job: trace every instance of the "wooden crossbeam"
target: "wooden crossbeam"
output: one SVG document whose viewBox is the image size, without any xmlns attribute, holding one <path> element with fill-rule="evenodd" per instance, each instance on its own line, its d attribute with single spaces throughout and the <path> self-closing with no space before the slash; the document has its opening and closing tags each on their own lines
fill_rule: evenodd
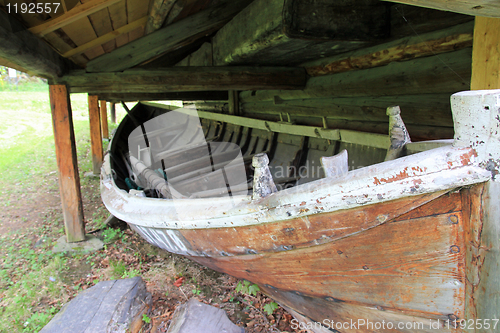
<svg viewBox="0 0 500 333">
<path fill-rule="evenodd" d="M 25 29 L 23 25 L 13 17 L 1 10 L 0 11 L 0 57 L 22 68 L 39 76 L 47 78 L 51 78 L 63 75 L 70 69 L 77 67 L 68 60 L 62 57 L 41 39 L 37 37 Z"/>
<path fill-rule="evenodd" d="M 103 44 L 116 38 L 137 28 L 145 25 L 147 21 L 148 17 L 144 15 L 144 17 L 110 32 L 95 39 L 89 42 L 79 46 L 63 54 L 63 56 L 67 58 L 76 55 L 80 54 L 92 48 Z"/>
<path fill-rule="evenodd" d="M 134 101 L 144 101 L 167 100 L 197 101 L 205 101 L 212 100 L 223 101 L 228 100 L 228 91 L 197 91 L 195 92 L 176 92 L 154 93 L 98 93 L 99 99 L 105 100 L 111 102 L 118 102 L 123 101 L 127 102 Z"/>
<path fill-rule="evenodd" d="M 166 52 L 175 50 L 215 31 L 221 27 L 233 17 L 238 12 L 251 2 L 250 0 L 233 0 L 214 6 L 190 16 L 184 19 L 127 44 L 111 52 L 91 60 L 87 64 L 86 68 L 87 72 L 111 72 L 122 71 L 137 65 Z"/>
<path fill-rule="evenodd" d="M 89 15 L 99 11 L 118 2 L 123 0 L 91 0 L 91 1 L 78 5 L 64 14 L 39 25 L 30 28 L 29 30 L 33 33 L 39 36 L 43 36 L 49 33 L 65 26 Z"/>
<path fill-rule="evenodd" d="M 422 7 L 453 12 L 475 16 L 495 17 L 500 18 L 500 2 L 496 0 L 382 0 L 385 1 L 393 2 Z"/>
<path fill-rule="evenodd" d="M 273 89 L 302 89 L 306 82 L 306 74 L 304 68 L 284 67 L 241 67 L 232 66 L 228 67 L 177 67 L 157 69 L 133 69 L 118 73 L 86 73 L 82 70 L 74 71 L 58 80 L 59 83 L 64 83 L 71 87 L 71 93 L 86 92 L 92 94 L 119 93 L 154 93 L 199 91 L 244 90 Z"/>
</svg>

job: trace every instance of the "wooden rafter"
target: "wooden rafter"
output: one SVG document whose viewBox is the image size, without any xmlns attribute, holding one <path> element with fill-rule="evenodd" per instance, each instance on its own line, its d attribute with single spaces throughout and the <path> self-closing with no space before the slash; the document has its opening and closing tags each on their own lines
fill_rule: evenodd
<svg viewBox="0 0 500 333">
<path fill-rule="evenodd" d="M 167 16 L 174 4 L 176 0 L 154 0 L 151 7 L 148 17 L 148 21 L 145 30 L 145 34 L 149 34 L 161 28 Z"/>
<path fill-rule="evenodd" d="M 393 2 L 422 7 L 465 14 L 475 16 L 500 17 L 500 2 L 496 0 L 473 0 L 475 1 L 467 0 L 383 0 L 386 1 Z"/>
<path fill-rule="evenodd" d="M 245 0 L 234 1 L 225 2 L 197 13 L 182 20 L 132 42 L 120 48 L 89 61 L 86 68 L 87 72 L 105 72 L 122 71 L 144 62 L 166 52 L 175 50 L 183 46 L 188 44 L 201 37 L 211 33 L 221 27 L 242 9 L 252 1 Z"/>
<path fill-rule="evenodd" d="M 21 23 L 11 16 L 0 10 L 0 57 L 22 68 L 39 76 L 50 78 L 61 76 L 70 68 L 75 68 L 76 66 L 53 50 L 48 44 L 25 29 Z"/>
<path fill-rule="evenodd" d="M 212 90 L 217 91 L 233 89 L 238 90 L 279 89 L 303 89 L 306 82 L 306 74 L 304 68 L 286 67 L 242 67 L 232 66 L 230 67 L 177 67 L 146 70 L 142 69 L 133 69 L 118 73 L 86 73 L 82 70 L 75 71 L 59 79 L 58 82 L 66 84 L 71 87 L 71 92 L 87 92 L 91 94 L 114 93 L 157 93 L 191 91 L 203 91 Z"/>
<path fill-rule="evenodd" d="M 119 36 L 129 32 L 137 28 L 145 25 L 148 18 L 144 17 L 131 23 L 121 27 L 98 38 L 77 47 L 63 54 L 63 56 L 67 58 L 76 55 L 80 54 L 96 46 L 101 45 L 118 37 Z"/>
<path fill-rule="evenodd" d="M 30 28 L 29 30 L 33 33 L 39 36 L 43 36 L 49 33 L 65 26 L 87 16 L 105 8 L 122 0 L 93 0 L 84 4 L 78 5 L 64 14 L 60 16 L 41 24 Z"/>
</svg>

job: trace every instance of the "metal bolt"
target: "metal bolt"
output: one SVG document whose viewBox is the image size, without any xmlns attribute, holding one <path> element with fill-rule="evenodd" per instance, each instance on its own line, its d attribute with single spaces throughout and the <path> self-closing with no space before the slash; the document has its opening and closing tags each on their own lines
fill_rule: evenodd
<svg viewBox="0 0 500 333">
<path fill-rule="evenodd" d="M 450 251 L 453 253 L 458 253 L 460 252 L 460 248 L 458 246 L 454 245 L 453 244 L 450 248 Z"/>
<path fill-rule="evenodd" d="M 453 224 L 458 224 L 458 217 L 456 215 L 452 215 L 449 217 L 449 221 Z"/>
</svg>

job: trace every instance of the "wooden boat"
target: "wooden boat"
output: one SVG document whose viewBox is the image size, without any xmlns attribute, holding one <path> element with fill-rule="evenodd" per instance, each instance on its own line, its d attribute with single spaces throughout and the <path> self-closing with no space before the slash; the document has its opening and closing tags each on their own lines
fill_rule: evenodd
<svg viewBox="0 0 500 333">
<path fill-rule="evenodd" d="M 102 170 L 101 192 L 104 203 L 112 214 L 125 221 L 149 242 L 171 252 L 180 254 L 211 268 L 255 283 L 294 315 L 296 325 L 314 332 L 453 332 L 459 330 L 466 319 L 475 318 L 488 303 L 476 304 L 475 299 L 496 281 L 483 267 L 498 267 L 497 261 L 485 244 L 481 230 L 491 228 L 498 216 L 496 173 L 500 156 L 498 126 L 499 128 L 500 91 L 460 92 L 452 96 L 455 140 L 411 143 L 396 109 L 390 108 L 390 136 L 301 126 L 205 112 L 199 112 L 203 137 L 208 142 L 169 150 L 167 138 L 178 138 L 188 127 L 144 130 L 155 116 L 169 114 L 171 107 L 152 104 L 138 104 L 121 123 L 113 139 Z M 232 162 L 240 157 L 242 162 L 236 167 L 245 171 L 243 179 L 226 180 L 213 188 L 201 188 L 200 178 L 214 182 L 222 169 L 230 170 Z M 177 177 L 186 184 L 186 180 L 197 179 L 197 188 L 186 186 L 180 191 L 167 185 Z M 196 160 L 185 154 L 207 146 L 213 153 Z M 213 147 L 214 143 L 226 141 L 238 146 L 237 153 Z M 135 173 L 136 182 L 145 182 L 149 190 L 129 189 Z M 319 171 L 302 174 L 294 172 L 307 164 Z M 211 158 L 208 169 L 199 166 L 199 160 Z M 212 161 L 228 152 L 220 163 Z M 128 140 L 132 140 L 134 149 L 129 150 Z M 323 168 L 318 168 L 322 156 Z"/>
</svg>

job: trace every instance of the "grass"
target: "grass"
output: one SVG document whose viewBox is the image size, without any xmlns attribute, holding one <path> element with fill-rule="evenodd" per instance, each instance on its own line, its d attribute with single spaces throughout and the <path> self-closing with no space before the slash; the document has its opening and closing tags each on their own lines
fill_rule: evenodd
<svg viewBox="0 0 500 333">
<path fill-rule="evenodd" d="M 15 232 L 0 234 L 0 299 L 0 332 L 36 332 L 42 328 L 72 295 L 68 291 L 63 279 L 69 263 L 81 259 L 54 254 L 50 250 L 56 239 L 62 235 L 64 230 L 60 213 L 60 207 L 46 210 L 37 224 Z M 2 185 L 0 199 L 5 209 L 10 209 L 14 213 L 2 215 L 1 225 L 10 223 L 15 224 L 28 222 L 29 209 L 22 198 L 36 200 L 45 192 L 58 193 L 57 170 L 48 89 L 48 85 L 37 83 L 19 90 L 3 88 L 0 92 L 0 116 L 2 120 L 0 124 L 0 181 Z M 83 177 L 84 173 L 91 170 L 87 98 L 86 94 L 76 94 L 71 96 L 79 168 L 82 187 L 88 186 L 98 188 L 98 180 Z M 101 204 L 92 214 L 87 214 L 87 223 L 101 224 L 106 213 Z M 119 277 L 137 274 L 136 270 L 129 272 L 125 266 Z M 108 237 L 110 242 L 121 235 L 110 230 Z M 123 116 L 124 111 L 118 110 L 119 116 Z M 110 124 L 110 131 L 116 125 Z"/>
</svg>

